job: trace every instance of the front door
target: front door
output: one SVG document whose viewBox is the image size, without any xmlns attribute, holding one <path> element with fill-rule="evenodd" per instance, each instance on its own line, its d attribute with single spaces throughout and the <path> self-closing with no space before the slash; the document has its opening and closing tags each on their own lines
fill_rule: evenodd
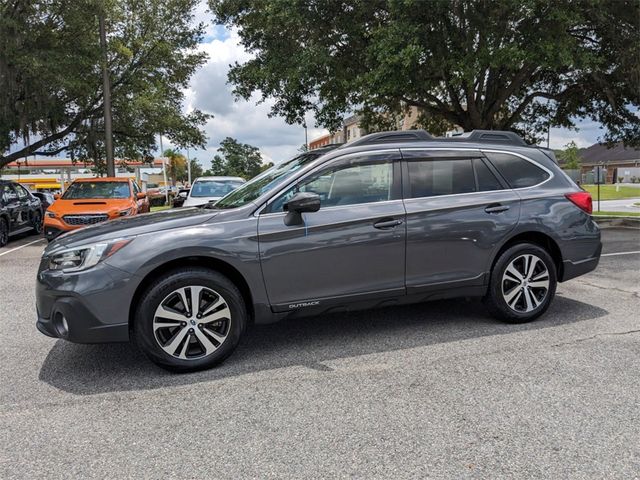
<svg viewBox="0 0 640 480">
<path fill-rule="evenodd" d="M 509 188 L 478 151 L 441 151 L 425 149 L 408 149 L 402 151 L 404 159 L 404 171 L 407 177 L 404 190 L 407 224 L 406 284 L 408 294 L 424 291 L 446 290 L 457 287 L 470 287 L 483 285 L 491 264 L 491 256 L 495 249 L 517 225 L 520 211 L 520 200 L 517 194 Z"/>
<path fill-rule="evenodd" d="M 258 227 L 262 271 L 270 302 L 274 311 L 284 311 L 313 306 L 322 307 L 359 300 L 379 299 L 404 294 L 405 212 L 401 198 L 400 155 L 396 149 L 384 152 L 350 155 L 336 159 L 320 167 L 274 197 L 260 215 Z M 321 197 L 321 209 L 316 212 L 303 214 L 303 225 L 285 226 L 283 206 L 296 192 L 315 192 Z"/>
</svg>

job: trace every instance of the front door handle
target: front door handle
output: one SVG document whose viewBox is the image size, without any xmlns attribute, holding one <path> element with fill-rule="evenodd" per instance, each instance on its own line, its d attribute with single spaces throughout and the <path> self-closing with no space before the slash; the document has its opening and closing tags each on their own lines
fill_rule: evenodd
<svg viewBox="0 0 640 480">
<path fill-rule="evenodd" d="M 373 224 L 374 228 L 381 229 L 390 229 L 400 225 L 404 222 L 400 219 L 382 219 Z"/>
<path fill-rule="evenodd" d="M 503 212 L 509 210 L 510 207 L 508 205 L 496 204 L 491 204 L 485 208 L 485 212 L 490 213 L 498 213 Z"/>
</svg>

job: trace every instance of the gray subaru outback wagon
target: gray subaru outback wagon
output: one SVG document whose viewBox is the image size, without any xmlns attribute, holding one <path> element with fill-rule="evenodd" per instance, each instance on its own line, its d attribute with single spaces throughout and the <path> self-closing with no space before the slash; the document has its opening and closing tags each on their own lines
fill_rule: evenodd
<svg viewBox="0 0 640 480">
<path fill-rule="evenodd" d="M 289 316 L 318 315 L 337 308 L 356 309 L 464 296 L 482 297 L 488 310 L 499 320 L 516 323 L 534 320 L 548 309 L 559 283 L 591 271 L 597 266 L 601 250 L 600 231 L 591 217 L 591 197 L 560 170 L 551 152 L 528 144 L 512 132 L 476 131 L 454 138 L 435 138 L 421 130 L 371 134 L 341 147 L 314 150 L 277 165 L 205 208 L 182 209 L 120 219 L 63 235 L 45 248 L 37 277 L 37 327 L 43 334 L 81 343 L 135 341 L 152 361 L 173 371 L 189 371 L 216 366 L 233 352 L 250 322 L 267 323 Z"/>
</svg>

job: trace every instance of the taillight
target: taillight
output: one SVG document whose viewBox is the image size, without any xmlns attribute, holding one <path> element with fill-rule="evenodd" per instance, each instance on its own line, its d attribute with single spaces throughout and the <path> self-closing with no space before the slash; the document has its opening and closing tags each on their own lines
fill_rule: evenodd
<svg viewBox="0 0 640 480">
<path fill-rule="evenodd" d="M 592 205 L 592 198 L 590 193 L 585 191 L 581 191 L 579 192 L 569 193 L 564 196 L 582 210 L 591 215 L 593 210 Z"/>
</svg>

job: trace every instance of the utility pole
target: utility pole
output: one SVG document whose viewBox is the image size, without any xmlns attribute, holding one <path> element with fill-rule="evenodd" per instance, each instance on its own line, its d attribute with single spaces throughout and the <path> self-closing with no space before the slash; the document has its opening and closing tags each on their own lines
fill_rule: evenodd
<svg viewBox="0 0 640 480">
<path fill-rule="evenodd" d="M 188 182 L 189 188 L 191 185 L 192 180 L 191 173 L 191 165 L 189 153 L 189 149 L 187 147 L 186 153 L 187 151 L 187 158 Z"/>
<path fill-rule="evenodd" d="M 160 156 L 162 163 L 163 178 L 164 182 L 165 190 L 165 205 L 168 205 L 169 203 L 168 186 L 166 170 L 166 158 L 164 157 L 164 153 L 162 139 L 162 134 L 160 134 L 160 149 L 161 151 Z"/>
<path fill-rule="evenodd" d="M 550 140 L 550 123 L 548 123 L 547 133 L 546 148 L 549 148 Z"/>
<path fill-rule="evenodd" d="M 102 53 L 103 94 L 104 112 L 105 141 L 106 157 L 106 162 L 107 176 L 111 177 L 115 177 L 115 167 L 113 147 L 112 124 L 111 97 L 110 82 L 108 66 L 107 46 L 105 25 L 104 12 L 98 13 L 100 36 L 100 42 Z"/>
<path fill-rule="evenodd" d="M 305 139 L 305 151 L 308 151 L 309 149 L 308 143 L 307 130 L 307 126 L 305 121 L 304 125 Z"/>
</svg>

